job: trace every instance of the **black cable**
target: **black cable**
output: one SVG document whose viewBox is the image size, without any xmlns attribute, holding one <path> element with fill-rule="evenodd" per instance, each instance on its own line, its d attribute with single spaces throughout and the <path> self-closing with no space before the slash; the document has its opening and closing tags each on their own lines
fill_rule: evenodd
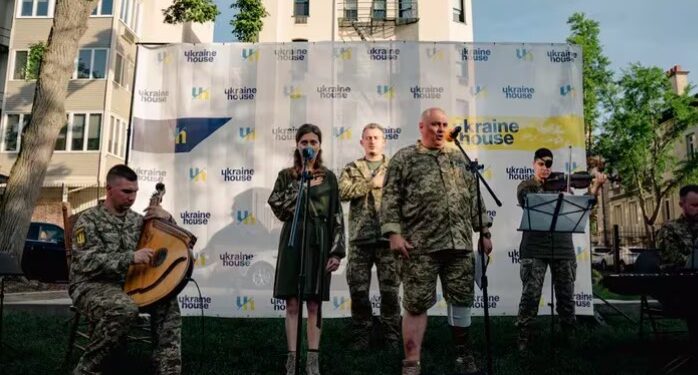
<svg viewBox="0 0 698 375">
<path fill-rule="evenodd" d="M 199 363 L 198 368 L 196 372 L 197 374 L 201 373 L 203 363 L 202 359 L 204 358 L 205 348 L 205 329 L 204 322 L 205 324 L 204 310 L 203 305 L 204 305 L 202 296 L 200 288 L 196 280 L 190 277 L 188 280 L 194 283 L 198 292 L 199 298 L 199 302 L 201 314 L 201 323 L 200 342 L 201 340 L 200 349 L 200 354 L 198 362 Z"/>
</svg>

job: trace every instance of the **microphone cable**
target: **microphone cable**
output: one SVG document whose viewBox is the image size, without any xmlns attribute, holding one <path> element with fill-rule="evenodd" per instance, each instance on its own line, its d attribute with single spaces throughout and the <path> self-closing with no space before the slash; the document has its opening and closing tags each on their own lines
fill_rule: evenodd
<svg viewBox="0 0 698 375">
<path fill-rule="evenodd" d="M 201 313 L 200 319 L 201 321 L 200 344 L 200 356 L 198 360 L 198 370 L 194 373 L 201 373 L 203 364 L 203 360 L 205 352 L 205 321 L 203 304 L 203 300 L 200 288 L 198 284 L 194 278 L 190 277 L 189 276 L 188 281 L 193 282 L 198 292 L 200 309 Z"/>
</svg>

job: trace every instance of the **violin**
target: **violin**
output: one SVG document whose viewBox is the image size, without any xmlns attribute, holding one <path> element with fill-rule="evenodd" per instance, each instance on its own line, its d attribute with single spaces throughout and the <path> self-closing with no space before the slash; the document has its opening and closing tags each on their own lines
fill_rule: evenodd
<svg viewBox="0 0 698 375">
<path fill-rule="evenodd" d="M 545 191 L 563 191 L 567 190 L 568 180 L 569 175 L 569 184 L 571 188 L 580 189 L 588 188 L 594 178 L 589 172 L 579 171 L 568 175 L 562 172 L 551 172 L 550 176 L 545 181 L 543 187 Z"/>
<path fill-rule="evenodd" d="M 589 172 L 583 171 L 578 171 L 568 175 L 562 172 L 551 172 L 549 178 L 545 180 L 543 187 L 545 191 L 556 191 L 561 192 L 567 190 L 568 177 L 569 175 L 569 184 L 571 188 L 580 189 L 588 188 L 591 184 L 595 177 L 594 175 Z M 619 182 L 620 178 L 617 176 L 607 176 L 607 181 Z"/>
</svg>

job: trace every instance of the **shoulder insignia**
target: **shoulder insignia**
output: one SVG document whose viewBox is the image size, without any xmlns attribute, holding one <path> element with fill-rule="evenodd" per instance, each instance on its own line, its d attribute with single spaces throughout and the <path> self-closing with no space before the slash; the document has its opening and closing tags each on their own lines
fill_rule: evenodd
<svg viewBox="0 0 698 375">
<path fill-rule="evenodd" d="M 86 241 L 86 236 L 85 231 L 83 227 L 80 227 L 75 230 L 75 234 L 76 242 L 77 246 L 81 248 L 85 245 Z"/>
</svg>

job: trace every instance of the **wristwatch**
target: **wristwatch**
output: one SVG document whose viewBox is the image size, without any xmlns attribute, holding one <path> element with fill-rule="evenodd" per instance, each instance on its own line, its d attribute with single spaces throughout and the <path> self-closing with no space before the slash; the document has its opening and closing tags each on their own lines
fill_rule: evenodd
<svg viewBox="0 0 698 375">
<path fill-rule="evenodd" d="M 484 232 L 483 234 L 482 232 L 482 237 L 486 238 L 487 239 L 491 239 L 491 232 Z"/>
</svg>

